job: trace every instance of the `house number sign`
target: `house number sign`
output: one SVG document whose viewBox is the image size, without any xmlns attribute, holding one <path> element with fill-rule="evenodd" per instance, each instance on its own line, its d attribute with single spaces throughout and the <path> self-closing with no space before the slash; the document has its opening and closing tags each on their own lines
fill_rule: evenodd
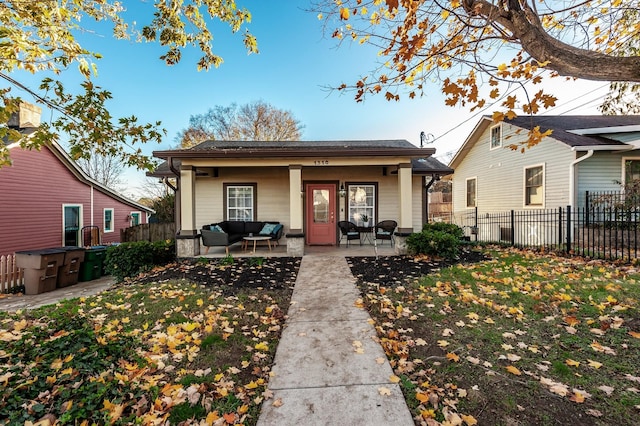
<svg viewBox="0 0 640 426">
<path fill-rule="evenodd" d="M 314 160 L 314 165 L 329 165 L 329 160 Z"/>
</svg>

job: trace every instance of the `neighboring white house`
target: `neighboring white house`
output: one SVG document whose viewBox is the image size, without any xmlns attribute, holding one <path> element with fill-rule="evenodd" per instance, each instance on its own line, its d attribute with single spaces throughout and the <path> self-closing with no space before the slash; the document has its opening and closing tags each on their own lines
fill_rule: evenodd
<svg viewBox="0 0 640 426">
<path fill-rule="evenodd" d="M 640 178 L 640 116 L 525 116 L 495 124 L 488 115 L 482 118 L 468 137 L 449 165 L 455 172 L 453 176 L 453 215 L 459 215 L 477 209 L 478 215 L 515 210 L 556 209 L 560 207 L 584 207 L 586 191 L 618 191 L 626 180 Z M 535 146 L 524 151 L 511 149 L 510 145 L 517 145 L 527 140 L 527 131 L 539 125 L 541 133 L 552 129 L 552 134 Z"/>
</svg>

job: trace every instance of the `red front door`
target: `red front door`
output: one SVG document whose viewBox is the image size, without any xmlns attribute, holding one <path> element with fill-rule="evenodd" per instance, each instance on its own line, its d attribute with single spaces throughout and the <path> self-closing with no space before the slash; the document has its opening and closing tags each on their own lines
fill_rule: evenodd
<svg viewBox="0 0 640 426">
<path fill-rule="evenodd" d="M 333 184 L 306 184 L 306 225 L 307 243 L 310 245 L 336 245 L 336 186 Z"/>
</svg>

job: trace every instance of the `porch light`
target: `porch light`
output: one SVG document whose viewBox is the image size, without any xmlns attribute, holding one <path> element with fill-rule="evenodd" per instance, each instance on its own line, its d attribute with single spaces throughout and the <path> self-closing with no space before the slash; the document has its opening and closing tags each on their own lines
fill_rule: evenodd
<svg viewBox="0 0 640 426">
<path fill-rule="evenodd" d="M 342 183 L 339 190 L 339 195 L 342 199 L 343 198 L 346 196 L 346 192 L 345 188 L 344 183 Z"/>
</svg>

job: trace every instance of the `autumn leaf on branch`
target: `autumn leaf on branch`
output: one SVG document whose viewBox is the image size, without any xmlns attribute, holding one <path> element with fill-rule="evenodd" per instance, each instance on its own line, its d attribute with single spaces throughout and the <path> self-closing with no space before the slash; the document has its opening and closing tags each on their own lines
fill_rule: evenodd
<svg viewBox="0 0 640 426">
<path fill-rule="evenodd" d="M 358 102 L 367 96 L 382 92 L 387 100 L 397 100 L 406 93 L 410 98 L 428 95 L 430 83 L 440 83 L 442 92 L 446 94 L 445 104 L 451 106 L 468 106 L 472 110 L 494 107 L 497 111 L 503 98 L 506 109 L 499 118 L 514 117 L 518 98 L 525 99 L 520 107 L 527 114 L 536 114 L 554 106 L 557 100 L 553 94 L 541 90 L 532 95 L 519 87 L 540 85 L 549 78 L 561 76 L 620 83 L 613 89 L 628 93 L 628 87 L 640 88 L 640 17 L 638 0 L 622 1 L 598 0 L 589 2 L 589 7 L 583 7 L 583 2 L 569 2 L 561 9 L 544 2 L 524 1 L 492 2 L 477 0 L 435 2 L 423 0 L 402 2 L 397 0 L 377 1 L 365 5 L 359 0 L 321 0 L 314 7 L 333 34 L 349 33 L 353 39 L 376 47 L 380 53 L 379 65 L 368 73 L 370 77 L 364 87 L 346 84 L 338 89 L 353 91 Z M 620 96 L 609 99 L 610 104 L 623 101 Z M 540 142 L 533 134 L 528 147 Z M 487 82 L 490 90 L 483 90 Z"/>
</svg>

